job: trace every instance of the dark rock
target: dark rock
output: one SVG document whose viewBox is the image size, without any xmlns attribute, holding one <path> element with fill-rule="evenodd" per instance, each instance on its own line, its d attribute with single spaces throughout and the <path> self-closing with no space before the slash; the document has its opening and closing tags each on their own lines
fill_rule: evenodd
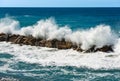
<svg viewBox="0 0 120 81">
<path fill-rule="evenodd" d="M 19 36 L 19 35 L 12 34 L 14 35 L 9 35 L 9 42 L 10 42 L 14 43 L 15 41 Z"/>
<path fill-rule="evenodd" d="M 6 41 L 6 34 L 2 33 L 0 33 L 0 41 Z"/>
<path fill-rule="evenodd" d="M 94 52 L 100 51 L 105 52 L 113 52 L 112 46 L 108 46 L 106 45 L 101 48 L 97 48 Z"/>
<path fill-rule="evenodd" d="M 45 47 L 46 41 L 47 40 L 42 40 L 40 41 L 39 42 L 39 46 L 44 47 Z"/>
<path fill-rule="evenodd" d="M 44 42 L 45 47 L 53 48 L 52 43 L 50 40 Z"/>
<path fill-rule="evenodd" d="M 97 46 L 93 45 L 92 47 L 87 50 L 85 50 L 86 53 L 93 52 L 95 51 L 95 47 Z"/>
<path fill-rule="evenodd" d="M 66 42 L 66 48 L 68 49 L 72 48 L 73 45 L 72 42 Z"/>
<path fill-rule="evenodd" d="M 15 39 L 14 43 L 18 44 L 22 44 L 24 40 L 23 41 L 24 36 L 20 36 L 20 35 Z"/>
<path fill-rule="evenodd" d="M 83 51 L 79 46 L 76 50 L 80 52 L 82 52 Z"/>
<path fill-rule="evenodd" d="M 36 42 L 36 39 L 32 37 L 23 37 L 21 40 L 22 45 L 23 44 L 30 45 L 34 46 Z"/>
<path fill-rule="evenodd" d="M 8 43 L 9 39 L 9 34 L 7 34 L 1 33 L 0 36 L 0 41 L 7 41 Z"/>
<path fill-rule="evenodd" d="M 73 44 L 72 47 L 73 50 L 75 50 L 79 47 L 77 45 Z"/>
<path fill-rule="evenodd" d="M 54 40 L 51 40 L 52 47 L 54 48 L 58 48 L 58 40 L 56 39 L 52 39 Z"/>
</svg>

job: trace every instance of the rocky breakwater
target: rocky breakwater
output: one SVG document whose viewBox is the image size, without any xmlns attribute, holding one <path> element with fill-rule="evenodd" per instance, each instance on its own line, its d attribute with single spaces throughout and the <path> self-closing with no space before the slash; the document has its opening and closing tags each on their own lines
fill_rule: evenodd
<svg viewBox="0 0 120 81">
<path fill-rule="evenodd" d="M 82 52 L 98 52 L 96 51 L 108 52 L 113 51 L 112 47 L 113 46 L 109 45 L 110 46 L 106 45 L 100 48 L 96 48 L 96 46 L 95 45 L 91 46 L 92 47 L 87 50 L 83 50 L 81 47 L 81 45 L 74 44 L 70 41 L 65 41 L 65 39 L 59 40 L 55 39 L 51 40 L 39 39 L 41 38 L 37 39 L 32 36 L 25 36 L 21 35 L 11 34 L 0 33 L 0 42 L 4 41 L 13 43 L 14 44 L 27 45 L 36 46 L 47 47 L 51 48 L 66 49 L 72 49 Z"/>
</svg>

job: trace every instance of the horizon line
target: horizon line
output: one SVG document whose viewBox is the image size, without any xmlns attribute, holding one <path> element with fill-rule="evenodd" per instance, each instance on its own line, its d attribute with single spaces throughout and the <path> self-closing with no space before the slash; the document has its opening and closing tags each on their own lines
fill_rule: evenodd
<svg viewBox="0 0 120 81">
<path fill-rule="evenodd" d="M 120 7 L 0 7 L 1 8 L 120 8 Z"/>
</svg>

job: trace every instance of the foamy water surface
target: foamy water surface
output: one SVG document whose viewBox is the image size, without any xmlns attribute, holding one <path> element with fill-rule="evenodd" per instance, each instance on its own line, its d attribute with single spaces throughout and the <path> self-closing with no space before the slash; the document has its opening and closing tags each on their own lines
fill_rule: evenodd
<svg viewBox="0 0 120 81">
<path fill-rule="evenodd" d="M 103 68 L 110 69 L 115 69 L 120 68 L 120 64 L 119 66 L 120 60 L 119 61 L 120 57 L 120 56 L 119 52 L 106 53 L 102 52 L 90 53 L 84 53 L 78 52 L 74 50 L 70 49 L 66 50 L 60 50 L 53 48 L 40 47 L 30 46 L 23 45 L 23 46 L 12 44 L 4 42 L 0 42 L 0 51 L 2 54 L 5 53 L 9 54 L 13 56 L 15 56 L 11 59 L 7 59 L 11 61 L 8 62 L 16 62 L 20 61 L 28 63 L 34 63 L 45 66 L 55 66 L 53 65 L 58 66 L 68 66 L 85 67 L 97 69 Z M 6 60 L 6 61 L 8 60 L 4 59 L 2 60 Z"/>
</svg>

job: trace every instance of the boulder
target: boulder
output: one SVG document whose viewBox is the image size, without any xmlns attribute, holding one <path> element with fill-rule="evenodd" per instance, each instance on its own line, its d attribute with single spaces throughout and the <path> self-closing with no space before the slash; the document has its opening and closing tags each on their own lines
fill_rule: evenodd
<svg viewBox="0 0 120 81">
<path fill-rule="evenodd" d="M 75 44 L 73 44 L 72 47 L 73 50 L 75 50 L 79 47 Z"/>
<path fill-rule="evenodd" d="M 60 40 L 54 39 L 52 40 L 48 40 L 50 41 L 46 42 L 48 46 L 46 47 L 49 47 L 61 49 L 70 49 L 72 47 L 72 43 L 70 42 L 66 42 L 64 39 Z"/>
<path fill-rule="evenodd" d="M 45 41 L 45 45 L 44 43 L 45 47 L 47 47 L 52 48 L 52 44 L 51 40 Z"/>
<path fill-rule="evenodd" d="M 9 42 L 10 42 L 14 43 L 15 41 L 19 36 L 19 35 L 12 34 L 14 35 L 9 35 Z"/>
<path fill-rule="evenodd" d="M 22 38 L 21 43 L 26 45 L 30 45 L 34 46 L 36 41 L 36 39 L 32 37 L 23 37 L 23 40 Z"/>
<path fill-rule="evenodd" d="M 6 41 L 6 37 L 7 35 L 3 33 L 0 33 L 0 41 Z"/>
<path fill-rule="evenodd" d="M 38 42 L 39 46 L 44 47 L 45 47 L 46 41 L 47 40 L 42 40 Z"/>
<path fill-rule="evenodd" d="M 68 49 L 72 48 L 72 43 L 70 42 L 66 42 L 60 41 L 56 44 L 58 44 L 57 47 L 59 49 Z"/>
<path fill-rule="evenodd" d="M 74 49 L 80 52 L 82 52 L 84 50 L 79 47 L 76 49 Z"/>
<path fill-rule="evenodd" d="M 24 40 L 23 38 L 25 37 L 20 35 L 15 39 L 16 40 L 12 43 L 21 44 L 22 44 Z"/>
<path fill-rule="evenodd" d="M 94 52 L 100 51 L 105 52 L 113 52 L 112 46 L 104 45 L 106 46 L 104 46 L 101 48 L 97 48 Z"/>
<path fill-rule="evenodd" d="M 57 39 L 53 39 L 52 41 L 51 39 L 52 48 L 58 48 L 58 40 Z"/>
<path fill-rule="evenodd" d="M 97 46 L 93 45 L 92 47 L 87 50 L 85 50 L 86 53 L 93 52 L 95 51 L 95 47 Z"/>
</svg>

